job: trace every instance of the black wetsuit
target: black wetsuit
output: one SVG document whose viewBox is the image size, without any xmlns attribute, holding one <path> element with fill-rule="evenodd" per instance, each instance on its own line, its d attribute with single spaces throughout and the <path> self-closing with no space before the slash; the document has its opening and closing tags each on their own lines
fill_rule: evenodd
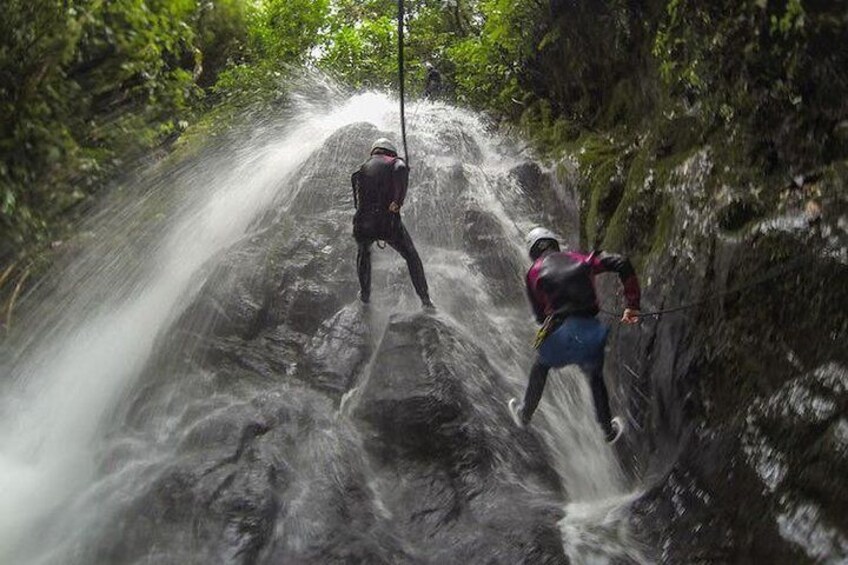
<svg viewBox="0 0 848 565">
<path fill-rule="evenodd" d="M 428 70 L 425 82 L 425 86 L 423 96 L 430 99 L 440 96 L 443 90 L 443 86 L 441 74 L 436 69 L 432 68 Z"/>
<path fill-rule="evenodd" d="M 403 205 L 407 190 L 409 170 L 403 160 L 397 157 L 379 153 L 371 156 L 352 177 L 353 194 L 356 211 L 353 222 L 354 236 L 358 244 L 357 267 L 362 300 L 366 302 L 370 299 L 371 277 L 371 246 L 376 241 L 384 241 L 399 253 L 405 259 L 416 292 L 422 302 L 429 303 L 428 287 L 422 263 L 411 238 L 403 224 L 399 212 L 390 212 L 389 207 L 392 202 L 396 203 L 399 207 Z"/>
</svg>

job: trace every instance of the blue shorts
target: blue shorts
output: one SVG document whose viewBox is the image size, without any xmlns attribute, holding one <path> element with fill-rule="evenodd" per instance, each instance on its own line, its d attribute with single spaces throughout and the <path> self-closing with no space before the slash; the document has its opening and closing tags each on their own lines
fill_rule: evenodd
<svg viewBox="0 0 848 565">
<path fill-rule="evenodd" d="M 610 328 L 603 324 L 594 317 L 577 317 L 573 316 L 567 318 L 557 330 L 545 339 L 538 351 L 540 361 L 546 365 L 557 368 L 569 365 L 594 365 L 603 363 L 604 349 Z"/>
</svg>

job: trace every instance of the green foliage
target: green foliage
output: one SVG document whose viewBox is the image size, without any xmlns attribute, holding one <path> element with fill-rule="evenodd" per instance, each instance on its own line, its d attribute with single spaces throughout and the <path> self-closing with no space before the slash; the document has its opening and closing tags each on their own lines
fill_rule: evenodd
<svg viewBox="0 0 848 565">
<path fill-rule="evenodd" d="M 845 47 L 848 13 L 840 3 L 797 0 L 648 0 L 642 3 L 625 0 L 406 0 L 406 67 L 410 96 L 423 89 L 426 63 L 436 66 L 454 100 L 516 123 L 544 155 L 553 156 L 586 138 L 586 131 L 613 131 L 630 140 L 647 131 L 656 160 L 713 140 L 725 170 L 795 171 L 848 155 L 848 51 Z M 58 221 L 139 156 L 175 140 L 190 123 L 202 136 L 232 122 L 248 108 L 281 101 L 292 70 L 313 65 L 353 88 L 395 88 L 397 79 L 397 3 L 381 0 L 7 0 L 0 23 L 0 150 L 0 263 L 26 243 L 51 237 Z M 608 142 L 605 149 L 588 145 L 587 158 L 593 171 L 585 210 L 593 242 L 630 237 L 605 223 L 624 201 L 617 218 L 658 211 L 660 204 L 633 206 L 640 185 Z"/>
<path fill-rule="evenodd" d="M 197 116 L 217 104 L 235 99 L 242 103 L 278 92 L 283 71 L 306 60 L 328 15 L 329 0 L 120 0 L 10 0 L 4 4 L 0 27 L 0 112 L 5 117 L 0 126 L 0 264 L 30 244 L 52 238 L 71 211 L 111 177 L 125 171 L 136 158 L 173 139 Z"/>
<path fill-rule="evenodd" d="M 397 84 L 397 23 L 395 17 L 384 15 L 373 19 L 363 20 L 358 26 L 348 25 L 342 21 L 335 21 L 325 39 L 324 48 L 319 59 L 319 66 L 332 75 L 355 87 L 388 87 Z"/>
<path fill-rule="evenodd" d="M 396 88 L 397 81 L 397 3 L 383 0 L 335 0 L 322 35 L 316 59 L 317 65 L 340 81 L 355 88 Z M 425 74 L 424 65 L 429 63 L 451 78 L 454 73 L 454 63 L 449 54 L 450 48 L 474 31 L 476 0 L 406 0 L 405 43 L 405 63 L 411 92 L 423 88 Z"/>
<path fill-rule="evenodd" d="M 214 107 L 224 101 L 225 119 L 234 117 L 241 109 L 256 103 L 267 103 L 284 95 L 284 79 L 292 69 L 304 64 L 320 37 L 320 32 L 328 18 L 329 0 L 263 0 L 254 4 L 247 4 L 245 8 L 245 40 L 238 60 L 233 61 L 220 75 L 211 90 L 214 95 L 211 101 L 214 114 L 220 111 Z"/>
<path fill-rule="evenodd" d="M 13 0 L 5 4 L 0 33 L 4 39 L 0 51 L 0 110 L 5 118 L 0 129 L 0 144 L 4 157 L 0 175 L 0 193 L 4 204 L 0 210 L 0 229 L 3 233 L 0 257 L 11 253 L 15 246 L 47 235 L 49 219 L 73 206 L 124 158 L 149 148 L 155 140 L 175 129 L 175 117 L 186 111 L 196 93 L 193 84 L 194 59 L 189 48 L 195 36 L 186 22 L 195 6 L 190 0 L 148 2 L 132 0 L 121 2 L 37 0 Z"/>
<path fill-rule="evenodd" d="M 749 135 L 744 141 L 747 154 L 765 167 L 810 167 L 819 162 L 846 154 L 846 147 L 832 136 L 837 125 L 848 116 L 848 102 L 844 95 L 848 88 L 848 53 L 844 47 L 848 26 L 848 13 L 842 3 L 806 2 L 799 0 L 766 1 L 762 0 L 699 2 L 692 0 L 673 0 L 668 3 L 666 16 L 656 36 L 653 52 L 663 79 L 670 88 L 672 96 L 680 96 L 688 106 L 698 106 L 702 121 L 707 128 L 742 123 Z"/>
<path fill-rule="evenodd" d="M 197 80 L 199 86 L 207 88 L 215 84 L 221 71 L 230 66 L 245 62 L 248 52 L 248 39 L 247 7 L 242 0 L 218 0 L 200 2 L 194 25 L 196 37 L 196 48 L 201 55 L 202 68 Z"/>
<path fill-rule="evenodd" d="M 257 58 L 274 61 L 288 65 L 300 63 L 304 60 L 309 50 L 315 43 L 318 32 L 324 25 L 329 9 L 329 0 L 264 0 L 250 10 L 248 23 L 252 48 Z"/>
<path fill-rule="evenodd" d="M 481 0 L 479 8 L 483 21 L 481 29 L 476 33 L 448 48 L 447 54 L 455 69 L 456 94 L 459 100 L 477 107 L 487 107 L 515 117 L 522 111 L 521 105 L 525 98 L 525 91 L 522 86 L 522 70 L 525 62 L 533 56 L 540 31 L 539 23 L 542 16 L 540 5 L 534 2 L 524 2 L 512 0 Z"/>
</svg>

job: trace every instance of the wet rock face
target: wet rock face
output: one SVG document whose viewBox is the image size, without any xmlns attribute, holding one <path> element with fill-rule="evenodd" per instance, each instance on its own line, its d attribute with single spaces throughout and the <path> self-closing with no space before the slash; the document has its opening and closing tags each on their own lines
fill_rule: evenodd
<svg viewBox="0 0 848 565">
<path fill-rule="evenodd" d="M 800 547 L 809 559 L 825 560 L 835 555 L 848 555 L 848 517 L 844 511 L 848 506 L 848 487 L 844 479 L 848 474 L 848 369 L 836 363 L 828 363 L 788 382 L 769 397 L 759 400 L 749 410 L 743 447 L 747 463 L 755 469 L 762 485 L 761 489 L 776 513 L 777 526 L 782 536 Z"/>
<path fill-rule="evenodd" d="M 104 478 L 91 497 L 116 502 L 78 550 L 79 562 L 137 563 L 141 561 L 267 563 L 567 563 L 557 525 L 566 496 L 545 444 L 535 432 L 516 429 L 508 415 L 505 401 L 515 392 L 484 354 L 475 337 L 445 314 L 393 313 L 377 299 L 367 308 L 356 299 L 355 244 L 350 234 L 351 207 L 349 177 L 378 132 L 366 124 L 342 129 L 305 165 L 290 198 L 269 213 L 244 240 L 218 260 L 192 304 L 165 336 L 123 414 L 124 420 L 100 458 Z M 523 301 L 522 289 L 497 282 L 517 268 L 505 231 L 493 216 L 481 212 L 443 242 L 473 263 L 468 272 L 481 272 L 494 283 L 489 290 L 504 302 Z M 473 288 L 466 290 L 467 310 L 483 318 L 481 295 Z M 375 276 L 378 298 L 397 291 Z M 482 243 L 489 232 L 492 245 Z"/>
<path fill-rule="evenodd" d="M 511 240 L 495 217 L 490 213 L 470 206 L 465 212 L 465 229 L 462 235 L 465 245 L 474 261 L 473 269 L 483 277 L 494 299 L 500 302 L 507 302 L 523 308 L 526 298 L 515 289 L 521 289 L 524 284 L 524 275 L 525 265 L 518 260 L 518 256 L 514 253 L 515 242 Z"/>
<path fill-rule="evenodd" d="M 351 413 L 366 424 L 364 446 L 371 454 L 382 501 L 408 539 L 427 539 L 416 546 L 435 563 L 450 562 L 561 563 L 566 561 L 555 523 L 562 515 L 554 501 L 562 498 L 560 480 L 546 461 L 545 450 L 537 436 L 512 426 L 503 404 L 510 394 L 480 351 L 457 330 L 439 319 L 421 315 L 393 317 L 375 357 L 374 364 L 358 392 Z"/>
<path fill-rule="evenodd" d="M 355 435 L 334 417 L 333 405 L 326 398 L 302 388 L 284 386 L 273 392 L 262 394 L 248 402 L 234 403 L 181 423 L 186 431 L 176 447 L 177 456 L 165 465 L 151 465 L 144 474 L 144 482 L 120 511 L 121 518 L 106 524 L 90 555 L 96 562 L 129 563 L 144 559 L 162 559 L 167 562 L 234 562 L 395 563 L 412 561 L 393 531 L 394 526 L 382 510 L 371 489 Z"/>
<path fill-rule="evenodd" d="M 536 434 L 514 427 L 503 404 L 511 392 L 483 354 L 460 330 L 441 320 L 421 314 L 397 315 L 390 321 L 367 373 L 354 353 L 342 358 L 321 354 L 337 351 L 338 341 L 369 331 L 367 314 L 356 304 L 342 308 L 305 347 L 309 375 L 288 382 L 281 373 L 273 380 L 255 380 L 253 367 L 206 358 L 217 382 L 238 382 L 236 390 L 211 383 L 189 395 L 196 397 L 172 429 L 180 430 L 170 441 L 168 463 L 145 468 L 140 487 L 118 513 L 122 518 L 105 525 L 89 556 L 113 563 L 128 563 L 149 556 L 153 545 L 165 556 L 197 560 L 200 554 L 185 547 L 194 543 L 212 561 L 226 555 L 235 562 L 384 563 L 452 563 L 464 561 L 506 563 L 567 563 L 557 527 L 564 493 L 545 447 Z M 232 348 L 242 357 L 263 358 L 267 364 L 282 350 L 257 350 L 248 342 Z M 334 399 L 353 375 L 361 381 L 339 416 Z M 133 460 L 118 450 L 108 459 L 114 471 Z M 186 382 L 162 394 L 186 394 Z"/>
<path fill-rule="evenodd" d="M 579 214 L 574 196 L 558 184 L 552 174 L 544 170 L 535 162 L 529 161 L 512 168 L 508 176 L 519 186 L 521 198 L 510 204 L 525 210 L 532 217 L 535 224 L 547 227 L 562 237 L 564 245 L 576 245 L 579 238 Z"/>
<path fill-rule="evenodd" d="M 353 385 L 354 381 L 367 361 L 370 354 L 371 328 L 367 320 L 368 316 L 366 308 L 356 302 L 346 306 L 326 321 L 318 331 L 314 334 L 306 348 L 306 372 L 310 374 L 313 386 L 341 393 L 348 391 Z"/>
<path fill-rule="evenodd" d="M 767 219 L 740 232 L 738 225 L 724 226 L 722 211 L 714 216 L 692 204 L 705 189 L 708 176 L 696 157 L 682 166 L 684 182 L 678 188 L 677 223 L 666 247 L 641 278 L 655 281 L 645 291 L 643 306 L 647 311 L 696 302 L 692 309 L 644 321 L 640 328 L 618 329 L 610 361 L 623 407 L 641 430 L 623 450 L 633 452 L 651 486 L 634 508 L 634 518 L 659 551 L 662 562 L 710 560 L 801 563 L 825 562 L 845 555 L 848 526 L 844 518 L 847 504 L 844 480 L 848 454 L 844 446 L 845 383 L 848 360 L 845 317 L 834 305 L 847 301 L 845 252 L 848 238 L 838 219 L 846 207 L 838 189 L 824 199 L 832 214 L 830 224 L 819 226 L 782 217 Z"/>
</svg>

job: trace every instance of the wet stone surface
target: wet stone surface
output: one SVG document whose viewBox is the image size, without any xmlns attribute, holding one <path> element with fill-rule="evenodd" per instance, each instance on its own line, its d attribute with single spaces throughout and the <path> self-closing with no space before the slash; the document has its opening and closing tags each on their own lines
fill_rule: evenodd
<svg viewBox="0 0 848 565">
<path fill-rule="evenodd" d="M 77 551 L 78 562 L 291 563 L 567 563 L 557 525 L 566 496 L 545 444 L 535 432 L 517 429 L 507 414 L 506 401 L 515 392 L 476 343 L 475 336 L 449 316 L 427 315 L 403 307 L 398 314 L 384 304 L 410 291 L 405 266 L 396 258 L 375 260 L 374 304 L 365 307 L 356 299 L 355 244 L 350 234 L 351 208 L 349 176 L 361 161 L 378 130 L 367 124 L 356 124 L 336 133 L 301 169 L 290 197 L 260 218 L 249 235 L 215 260 L 193 302 L 160 340 L 156 355 L 116 418 L 121 423 L 99 457 L 103 478 L 89 497 L 116 501 Z M 443 245 L 459 263 L 443 265 L 431 279 L 437 283 L 460 275 L 492 279 L 493 287 L 463 288 L 452 293 L 483 321 L 485 301 L 495 297 L 503 308 L 524 306 L 517 269 L 508 234 L 495 217 L 478 208 L 469 217 L 453 200 L 436 200 L 443 216 L 427 217 L 424 209 L 408 215 L 410 225 L 423 225 L 421 247 Z M 436 191 L 457 191 L 457 199 L 472 187 L 462 166 L 446 163 L 436 166 Z M 442 141 L 461 145 L 444 154 L 482 157 L 481 149 L 461 136 L 446 135 Z"/>
<path fill-rule="evenodd" d="M 364 445 L 371 454 L 383 503 L 410 540 L 422 535 L 422 551 L 427 547 L 433 562 L 475 561 L 566 563 L 555 522 L 561 517 L 560 506 L 552 502 L 563 497 L 559 480 L 551 465 L 545 462 L 545 449 L 536 436 L 511 425 L 503 405 L 510 392 L 501 385 L 482 353 L 453 327 L 437 318 L 421 315 L 394 316 L 377 351 L 373 368 L 362 383 L 351 410 L 354 417 L 366 423 Z"/>
<path fill-rule="evenodd" d="M 619 450 L 632 462 L 647 491 L 633 506 L 633 521 L 664 562 L 759 562 L 792 563 L 837 562 L 846 555 L 846 452 L 840 440 L 846 409 L 846 323 L 836 306 L 848 299 L 843 281 L 848 273 L 842 256 L 848 237 L 839 234 L 837 215 L 830 218 L 831 226 L 769 218 L 750 226 L 753 216 L 725 225 L 702 204 L 712 166 L 705 152 L 681 166 L 670 189 L 675 195 L 675 223 L 663 248 L 642 278 L 649 283 L 642 301 L 646 311 L 694 303 L 690 309 L 645 320 L 639 329 L 620 329 L 613 338 L 618 352 L 610 358 L 619 399 L 638 431 Z M 839 209 L 839 195 L 826 200 L 833 211 Z M 735 228 L 732 238 L 721 231 Z"/>
</svg>

